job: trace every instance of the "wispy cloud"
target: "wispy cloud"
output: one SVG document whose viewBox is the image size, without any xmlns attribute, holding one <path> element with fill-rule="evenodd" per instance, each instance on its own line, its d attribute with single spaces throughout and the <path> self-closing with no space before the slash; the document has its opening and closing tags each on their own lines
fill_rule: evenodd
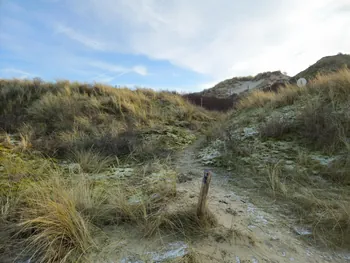
<svg viewBox="0 0 350 263">
<path fill-rule="evenodd" d="M 139 65 L 135 66 L 130 68 L 122 66 L 104 62 L 98 61 L 92 61 L 88 64 L 91 66 L 104 70 L 115 73 L 119 73 L 117 74 L 122 75 L 129 73 L 135 73 L 140 75 L 145 76 L 148 74 L 147 68 L 143 66 Z"/>
<path fill-rule="evenodd" d="M 56 31 L 57 33 L 61 33 L 68 37 L 69 38 L 78 42 L 84 45 L 89 48 L 91 48 L 97 50 L 103 51 L 107 50 L 107 46 L 102 42 L 98 41 L 95 39 L 82 34 L 71 28 L 67 26 L 61 25 L 63 24 L 58 24 L 56 27 Z"/>
<path fill-rule="evenodd" d="M 105 71 L 103 72 L 105 73 L 99 74 L 93 78 L 96 81 L 100 82 L 109 83 L 114 80 L 126 74 L 133 73 L 143 76 L 145 76 L 149 73 L 146 67 L 139 65 L 130 68 L 119 65 L 117 65 L 100 61 L 92 61 L 88 63 L 88 65 L 93 67 Z"/>
<path fill-rule="evenodd" d="M 0 71 L 5 77 L 12 77 L 19 78 L 21 79 L 34 77 L 34 75 L 33 74 L 19 69 L 13 68 L 2 68 Z"/>
<path fill-rule="evenodd" d="M 148 71 L 146 67 L 142 66 L 134 66 L 132 69 L 132 71 L 140 75 L 144 76 L 148 75 Z"/>
</svg>

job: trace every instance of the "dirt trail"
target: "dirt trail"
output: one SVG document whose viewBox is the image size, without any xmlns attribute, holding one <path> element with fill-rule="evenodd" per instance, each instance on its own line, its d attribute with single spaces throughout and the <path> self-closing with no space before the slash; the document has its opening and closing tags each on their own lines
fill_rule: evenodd
<svg viewBox="0 0 350 263">
<path fill-rule="evenodd" d="M 296 262 L 300 263 L 313 262 L 350 262 L 350 257 L 326 251 L 320 251 L 308 245 L 303 241 L 298 238 L 296 233 L 284 223 L 282 219 L 263 211 L 247 201 L 247 198 L 238 195 L 244 192 L 237 193 L 233 192 L 231 187 L 228 186 L 228 177 L 224 171 L 202 165 L 200 161 L 197 157 L 198 149 L 203 140 L 201 139 L 180 153 L 174 161 L 174 165 L 179 174 L 178 195 L 176 199 L 176 203 L 182 206 L 196 203 L 200 186 L 201 179 L 203 175 L 203 170 L 209 168 L 213 174 L 212 183 L 209 190 L 209 208 L 214 214 L 218 220 L 219 225 L 208 237 L 195 241 L 192 246 L 199 255 L 202 262 L 233 262 L 237 263 L 250 262 Z"/>
</svg>

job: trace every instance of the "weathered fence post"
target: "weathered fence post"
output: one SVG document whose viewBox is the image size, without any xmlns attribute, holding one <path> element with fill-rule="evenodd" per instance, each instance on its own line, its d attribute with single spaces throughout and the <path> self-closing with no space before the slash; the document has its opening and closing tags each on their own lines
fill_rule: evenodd
<svg viewBox="0 0 350 263">
<path fill-rule="evenodd" d="M 207 211 L 207 198 L 209 187 L 211 180 L 211 173 L 209 170 L 205 170 L 202 182 L 200 193 L 198 201 L 197 210 L 197 216 L 200 218 L 206 215 Z"/>
</svg>

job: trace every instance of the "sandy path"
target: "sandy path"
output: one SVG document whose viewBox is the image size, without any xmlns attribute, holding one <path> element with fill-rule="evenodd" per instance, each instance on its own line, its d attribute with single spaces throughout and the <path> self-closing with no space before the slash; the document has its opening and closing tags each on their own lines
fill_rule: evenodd
<svg viewBox="0 0 350 263">
<path fill-rule="evenodd" d="M 215 215 L 218 220 L 219 226 L 207 237 L 200 240 L 196 240 L 192 245 L 195 251 L 199 252 L 202 262 L 233 262 L 237 263 L 250 262 L 296 262 L 300 263 L 313 262 L 350 262 L 350 257 L 326 251 L 320 251 L 308 245 L 297 237 L 297 235 L 279 218 L 263 211 L 247 201 L 243 194 L 244 190 L 238 193 L 232 192 L 232 186 L 228 186 L 228 178 L 224 171 L 202 165 L 196 156 L 202 140 L 202 138 L 195 143 L 180 153 L 179 153 L 174 162 L 175 169 L 178 171 L 180 180 L 178 184 L 178 195 L 176 199 L 176 203 L 182 206 L 186 204 L 196 204 L 201 180 L 204 169 L 209 168 L 213 174 L 212 183 L 209 192 L 209 208 Z"/>
</svg>

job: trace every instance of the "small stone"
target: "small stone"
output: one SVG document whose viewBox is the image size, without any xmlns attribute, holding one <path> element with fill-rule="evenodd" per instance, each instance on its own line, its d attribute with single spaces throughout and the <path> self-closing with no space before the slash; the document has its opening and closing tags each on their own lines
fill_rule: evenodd
<svg viewBox="0 0 350 263">
<path fill-rule="evenodd" d="M 193 198 L 196 196 L 193 194 L 192 194 L 188 197 Z"/>
<path fill-rule="evenodd" d="M 161 195 L 157 193 L 153 193 L 151 196 L 151 199 L 158 199 L 160 196 Z"/>
<path fill-rule="evenodd" d="M 273 246 L 270 242 L 266 241 L 264 241 L 265 245 L 271 249 L 273 248 Z"/>
<path fill-rule="evenodd" d="M 142 197 L 137 195 L 133 195 L 135 196 L 131 196 L 128 201 L 128 203 L 133 204 L 138 204 L 142 202 Z"/>
<path fill-rule="evenodd" d="M 293 228 L 294 232 L 298 234 L 299 235 L 303 235 L 301 236 L 307 235 L 311 235 L 312 233 L 313 232 L 309 229 L 304 227 L 296 226 L 294 227 Z"/>
<path fill-rule="evenodd" d="M 68 171 L 71 173 L 79 173 L 81 172 L 81 168 L 80 164 L 76 163 L 72 163 L 68 165 Z"/>
<path fill-rule="evenodd" d="M 245 137 L 250 137 L 255 135 L 259 133 L 258 132 L 255 128 L 251 128 L 247 127 L 243 129 Z"/>
<path fill-rule="evenodd" d="M 227 211 L 225 212 L 234 216 L 237 216 L 237 211 L 232 209 L 233 208 L 228 208 L 224 211 Z"/>
<path fill-rule="evenodd" d="M 288 165 L 290 165 L 294 164 L 294 162 L 290 160 L 288 160 L 284 162 Z"/>
<path fill-rule="evenodd" d="M 179 259 L 183 258 L 185 255 L 189 253 L 188 247 L 186 243 L 179 241 L 180 242 L 176 242 L 168 244 L 164 251 L 156 252 L 148 252 L 145 254 L 151 255 L 151 261 L 154 262 L 163 262 L 175 260 L 179 261 Z"/>
<path fill-rule="evenodd" d="M 295 168 L 295 166 L 293 165 L 284 165 L 285 170 L 288 171 L 293 171 Z"/>
<path fill-rule="evenodd" d="M 192 181 L 192 178 L 185 174 L 182 173 L 178 175 L 177 179 L 178 183 L 184 183 L 190 181 Z"/>
<path fill-rule="evenodd" d="M 225 238 L 223 236 L 219 235 L 215 237 L 215 241 L 219 243 L 221 243 L 225 242 Z"/>
<path fill-rule="evenodd" d="M 255 258 L 253 256 L 252 261 L 252 263 L 259 263 L 259 261 Z"/>
</svg>

